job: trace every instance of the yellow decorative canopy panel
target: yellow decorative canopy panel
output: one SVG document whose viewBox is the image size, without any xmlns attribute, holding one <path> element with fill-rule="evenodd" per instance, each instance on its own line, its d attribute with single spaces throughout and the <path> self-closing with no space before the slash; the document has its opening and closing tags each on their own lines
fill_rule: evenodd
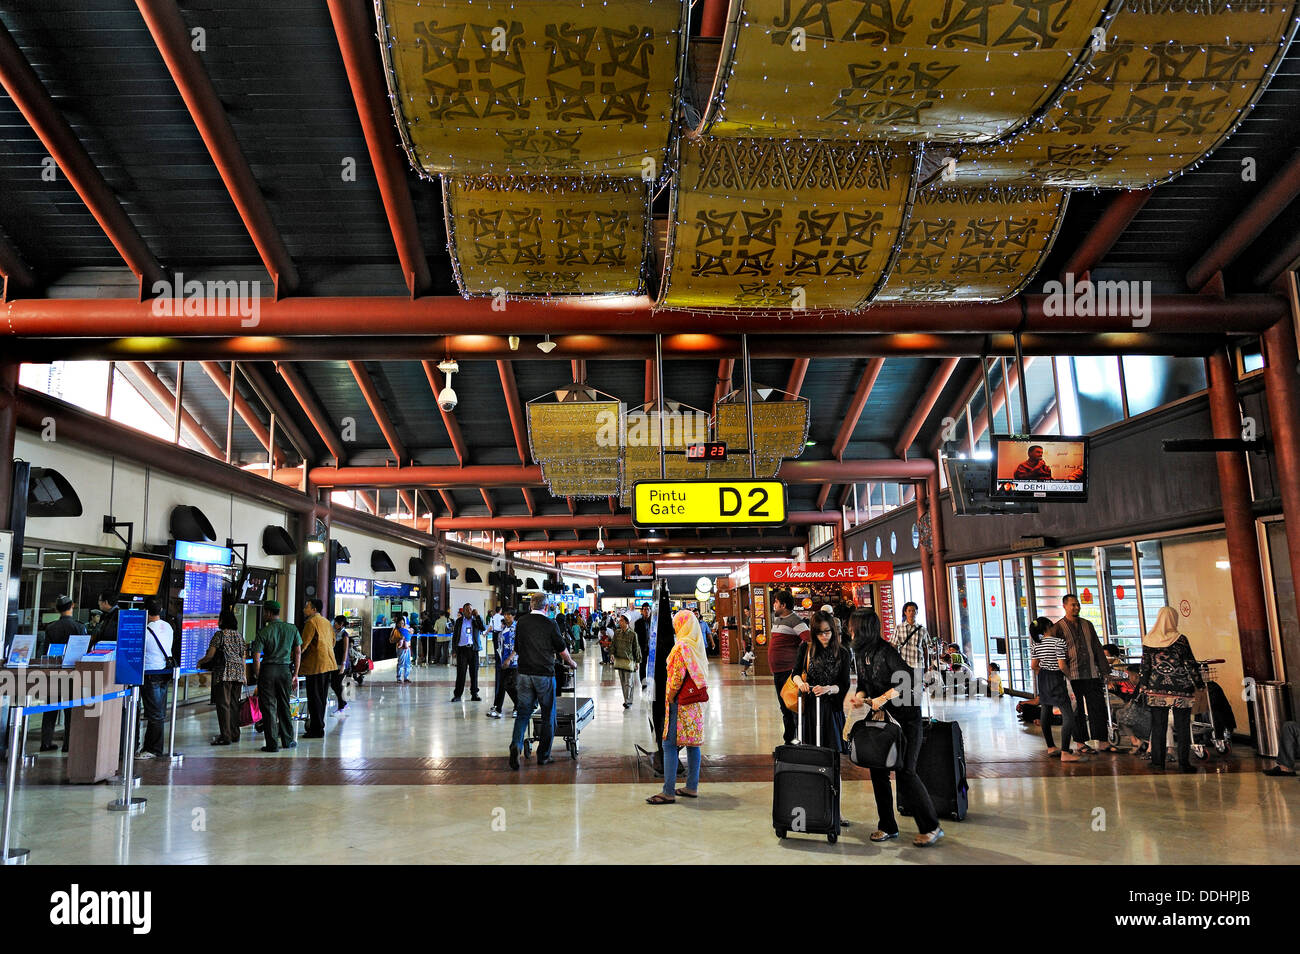
<svg viewBox="0 0 1300 954">
<path fill-rule="evenodd" d="M 764 139 L 707 138 L 681 144 L 670 228 L 666 273 L 659 301 L 663 306 L 700 308 L 857 309 L 870 301 L 888 272 L 911 202 L 918 157 L 907 145 Z"/>
<path fill-rule="evenodd" d="M 732 17 L 723 46 L 723 57 L 705 129 L 713 135 L 987 142 L 1013 132 L 1051 103 L 1093 46 L 1095 29 L 1103 28 L 1114 0 L 783 0 L 732 0 Z"/>
<path fill-rule="evenodd" d="M 1197 163 L 1228 136 L 1262 92 L 1280 62 L 1295 30 L 1297 3 L 1290 0 L 1124 0 L 1108 31 L 1105 48 L 1097 50 L 1084 74 L 1044 116 L 1042 123 L 1002 145 L 965 149 L 955 168 L 959 182 L 1042 183 L 1057 186 L 1143 189 L 1165 181 Z"/>
<path fill-rule="evenodd" d="M 554 496 L 598 497 L 618 495 L 619 461 L 625 426 L 625 404 L 601 394 L 601 399 L 558 402 L 549 394 L 527 403 L 528 434 L 531 456 L 540 463 L 543 479 Z"/>
<path fill-rule="evenodd" d="M 561 296 L 641 294 L 644 286 L 644 262 L 650 245 L 649 188 L 638 180 L 592 179 L 572 180 L 526 177 L 445 177 L 444 182 L 450 253 L 461 292 L 471 296 Z"/>
<path fill-rule="evenodd" d="M 1038 187 L 952 187 L 936 185 L 919 190 L 897 262 L 877 302 L 1001 301 L 1016 294 L 1034 277 L 1051 248 L 1066 207 L 1068 191 Z"/>
<path fill-rule="evenodd" d="M 621 505 L 631 507 L 633 486 L 637 480 L 660 480 L 660 421 L 657 405 L 651 402 L 628 413 L 621 469 Z M 670 401 L 665 404 L 662 429 L 664 446 L 666 450 L 684 451 L 688 444 L 706 442 L 709 438 L 709 420 L 706 412 L 680 403 Z M 706 465 L 688 459 L 683 452 L 663 456 L 667 479 L 703 478 L 706 474 Z"/>
<path fill-rule="evenodd" d="M 377 0 L 381 44 L 401 137 L 415 166 L 427 173 L 643 176 L 649 162 L 651 179 L 662 173 L 683 47 L 685 4 L 677 0 L 555 0 L 514 3 L 497 0 Z"/>
<path fill-rule="evenodd" d="M 752 402 L 754 438 L 753 450 L 760 459 L 774 459 L 778 465 L 781 459 L 800 457 L 806 447 L 809 420 L 809 401 L 804 398 L 789 398 L 782 392 L 774 392 L 769 400 L 762 400 L 756 393 Z M 734 392 L 717 405 L 714 426 L 716 440 L 727 442 L 729 448 L 748 448 L 749 441 L 743 392 Z"/>
</svg>

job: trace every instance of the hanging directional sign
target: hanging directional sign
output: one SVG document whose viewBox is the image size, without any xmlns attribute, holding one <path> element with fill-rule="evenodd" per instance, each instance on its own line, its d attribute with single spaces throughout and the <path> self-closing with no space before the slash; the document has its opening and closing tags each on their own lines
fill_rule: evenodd
<svg viewBox="0 0 1300 954">
<path fill-rule="evenodd" d="M 760 526 L 784 524 L 787 519 L 786 485 L 779 480 L 735 480 L 701 481 L 670 480 L 666 481 L 639 481 L 634 485 L 632 516 L 634 525 L 641 527 L 685 527 Z"/>
</svg>

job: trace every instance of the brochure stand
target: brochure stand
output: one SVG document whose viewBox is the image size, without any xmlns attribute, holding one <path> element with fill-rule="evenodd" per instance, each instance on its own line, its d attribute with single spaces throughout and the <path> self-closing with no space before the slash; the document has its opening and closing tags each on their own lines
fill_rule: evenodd
<svg viewBox="0 0 1300 954">
<path fill-rule="evenodd" d="M 144 811 L 147 801 L 144 797 L 131 797 L 134 777 L 134 755 L 140 696 L 139 690 L 144 674 L 144 645 L 146 618 L 144 610 L 119 610 L 116 655 L 116 676 L 124 686 L 130 686 L 131 690 L 128 713 L 127 743 L 124 747 L 122 773 L 122 795 L 107 805 L 109 811 L 133 815 Z"/>
</svg>

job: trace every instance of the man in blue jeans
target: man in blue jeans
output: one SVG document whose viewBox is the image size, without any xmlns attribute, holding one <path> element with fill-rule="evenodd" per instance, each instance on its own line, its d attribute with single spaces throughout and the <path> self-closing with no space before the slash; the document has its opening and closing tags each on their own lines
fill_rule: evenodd
<svg viewBox="0 0 1300 954">
<path fill-rule="evenodd" d="M 145 719 L 145 732 L 141 750 L 135 758 L 145 760 L 164 756 L 163 731 L 168 691 L 172 681 L 171 655 L 174 633 L 170 624 L 161 618 L 161 603 L 152 597 L 145 604 L 147 619 L 144 659 L 145 677 L 140 693 Z"/>
<path fill-rule="evenodd" d="M 540 708 L 543 728 L 537 754 L 537 763 L 540 767 L 553 761 L 550 755 L 555 726 L 555 659 L 558 654 L 570 669 L 577 669 L 576 664 L 569 654 L 555 622 L 542 612 L 545 601 L 544 594 L 535 594 L 530 599 L 531 611 L 520 619 L 515 629 L 515 652 L 518 662 L 516 682 L 518 697 L 512 741 L 509 750 L 509 764 L 514 771 L 519 769 L 519 753 L 527 734 L 529 721 L 535 708 Z"/>
</svg>

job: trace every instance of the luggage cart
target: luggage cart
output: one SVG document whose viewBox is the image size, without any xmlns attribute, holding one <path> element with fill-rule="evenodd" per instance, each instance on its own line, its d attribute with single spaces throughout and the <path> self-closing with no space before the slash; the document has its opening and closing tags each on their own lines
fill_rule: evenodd
<svg viewBox="0 0 1300 954">
<path fill-rule="evenodd" d="M 1224 663 L 1224 658 L 1199 661 L 1203 680 L 1205 687 L 1198 691 L 1194 698 L 1190 732 L 1192 737 L 1191 749 L 1196 758 L 1203 760 L 1207 758 L 1209 745 L 1219 754 L 1227 754 L 1231 747 L 1231 739 L 1226 731 L 1222 733 L 1216 724 L 1207 686 L 1212 681 L 1217 681 L 1218 666 Z"/>
<path fill-rule="evenodd" d="M 562 663 L 556 663 L 555 718 L 555 736 L 563 738 L 572 760 L 578 760 L 580 746 L 579 739 L 580 733 L 594 718 L 594 700 L 589 697 L 579 697 L 577 691 L 577 670 L 570 670 Z M 531 718 L 531 735 L 524 740 L 524 758 L 531 758 L 533 744 L 540 740 L 542 729 L 542 714 L 536 711 Z"/>
</svg>

